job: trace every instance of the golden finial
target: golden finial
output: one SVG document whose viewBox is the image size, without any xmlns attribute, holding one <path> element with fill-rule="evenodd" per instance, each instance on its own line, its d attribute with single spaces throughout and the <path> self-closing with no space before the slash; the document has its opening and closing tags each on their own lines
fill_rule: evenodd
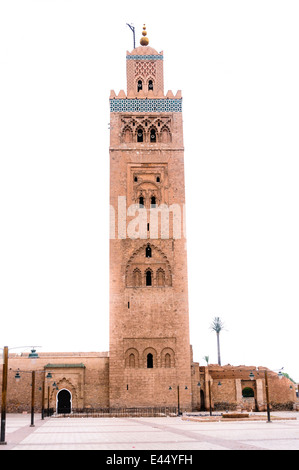
<svg viewBox="0 0 299 470">
<path fill-rule="evenodd" d="M 149 39 L 145 36 L 147 36 L 146 26 L 144 24 L 143 28 L 143 32 L 142 33 L 143 37 L 141 38 L 140 43 L 143 46 L 147 46 L 149 43 Z"/>
</svg>

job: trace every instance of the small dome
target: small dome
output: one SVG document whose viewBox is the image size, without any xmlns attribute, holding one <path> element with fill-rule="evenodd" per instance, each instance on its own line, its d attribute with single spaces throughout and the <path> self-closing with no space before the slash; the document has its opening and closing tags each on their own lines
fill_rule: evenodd
<svg viewBox="0 0 299 470">
<path fill-rule="evenodd" d="M 129 54 L 132 55 L 160 55 L 155 49 L 149 46 L 140 46 L 136 48 Z"/>
</svg>

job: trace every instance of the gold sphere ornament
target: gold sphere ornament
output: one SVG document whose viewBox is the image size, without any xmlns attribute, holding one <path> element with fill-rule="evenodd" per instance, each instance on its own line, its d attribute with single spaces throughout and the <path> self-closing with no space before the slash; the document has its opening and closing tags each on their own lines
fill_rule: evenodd
<svg viewBox="0 0 299 470">
<path fill-rule="evenodd" d="M 147 36 L 147 33 L 145 25 L 144 25 L 142 34 L 143 36 L 140 41 L 140 44 L 143 46 L 147 46 L 149 43 L 149 39 L 145 36 Z"/>
</svg>

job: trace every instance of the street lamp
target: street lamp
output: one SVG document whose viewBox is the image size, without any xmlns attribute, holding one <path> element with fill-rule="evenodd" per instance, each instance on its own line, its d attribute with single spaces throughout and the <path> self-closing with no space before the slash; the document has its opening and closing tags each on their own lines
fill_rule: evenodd
<svg viewBox="0 0 299 470">
<path fill-rule="evenodd" d="M 261 370 L 261 372 L 264 372 L 265 384 L 266 393 L 267 409 L 267 422 L 271 424 L 270 407 L 269 389 L 268 382 L 268 370 L 266 369 L 262 370 L 262 369 L 257 368 L 258 374 Z M 279 371 L 278 374 L 278 378 L 281 379 L 282 379 L 283 375 L 281 371 L 282 369 L 283 371 L 283 366 L 281 369 L 277 370 L 276 371 L 276 372 Z M 249 375 L 250 380 L 253 380 L 255 376 L 254 375 L 252 371 L 251 371 Z"/>
<path fill-rule="evenodd" d="M 8 360 L 9 354 L 8 356 L 9 349 L 24 349 L 30 346 L 24 346 L 9 348 L 6 345 L 3 349 L 3 361 L 2 384 L 2 389 L 1 412 L 1 420 L 0 441 L 0 445 L 6 445 L 5 437 L 6 419 L 7 395 L 8 371 Z M 35 350 L 33 346 L 30 355 L 29 353 L 29 358 L 34 361 L 39 357 Z"/>
<path fill-rule="evenodd" d="M 27 373 L 31 374 L 32 378 L 31 404 L 31 423 L 30 427 L 35 427 L 34 420 L 35 396 L 35 383 L 36 373 L 43 373 L 44 377 L 41 390 L 42 390 L 42 408 L 41 419 L 44 420 L 44 415 L 45 415 L 44 411 L 45 391 L 45 380 L 47 380 L 52 379 L 52 375 L 49 371 L 46 377 L 45 374 L 45 370 L 23 371 L 21 371 L 18 369 L 14 377 L 17 382 L 19 382 L 21 378 L 20 372 L 25 373 Z M 48 406 L 49 404 L 49 393 L 48 395 Z M 49 405 L 48 407 L 48 416 L 49 414 Z"/>
<path fill-rule="evenodd" d="M 33 347 L 29 355 L 28 356 L 28 357 L 31 361 L 32 364 L 35 364 L 37 359 L 39 358 L 38 354 L 34 348 Z"/>
<path fill-rule="evenodd" d="M 52 376 L 51 372 L 48 372 L 47 376 L 46 377 L 47 382 L 48 380 L 48 385 L 47 389 L 48 387 L 47 402 L 47 415 L 49 418 L 50 414 L 50 387 L 49 382 L 52 378 Z M 54 387 L 54 383 L 52 386 Z M 55 385 L 56 387 L 56 384 Z"/>
<path fill-rule="evenodd" d="M 209 408 L 210 416 L 212 416 L 212 404 L 211 387 L 211 381 L 209 378 L 208 382 L 209 396 Z M 219 381 L 217 385 L 219 386 L 217 387 L 221 387 L 222 385 L 221 381 Z M 200 380 L 197 384 L 198 387 L 201 387 L 201 383 Z"/>
<path fill-rule="evenodd" d="M 177 392 L 178 406 L 178 416 L 182 414 L 180 410 L 180 387 L 178 384 L 177 388 Z M 170 385 L 169 388 L 170 392 L 172 389 L 172 388 Z M 188 390 L 188 388 L 186 385 L 184 389 L 187 390 Z"/>
<path fill-rule="evenodd" d="M 209 378 L 208 382 L 209 396 L 209 402 L 210 416 L 212 416 L 212 403 L 211 388 L 211 381 Z"/>
<path fill-rule="evenodd" d="M 1 414 L 1 424 L 0 441 L 0 445 L 6 445 L 5 437 L 6 417 L 6 407 L 7 391 L 7 387 L 8 365 L 8 348 L 6 345 L 3 350 L 3 368 L 2 389 Z"/>
<path fill-rule="evenodd" d="M 0 445 L 6 445 L 5 437 L 6 419 L 7 394 L 8 371 L 8 352 L 9 350 L 7 345 L 3 349 L 3 362 L 2 385 L 2 389 L 1 412 L 1 422 L 0 441 Z M 11 348 L 14 349 L 23 349 L 26 347 L 24 346 L 16 348 Z M 28 347 L 27 345 L 26 348 Z"/>
<path fill-rule="evenodd" d="M 15 375 L 15 378 L 16 382 L 19 382 L 21 378 L 21 376 L 19 372 L 19 370 L 18 370 Z"/>
</svg>

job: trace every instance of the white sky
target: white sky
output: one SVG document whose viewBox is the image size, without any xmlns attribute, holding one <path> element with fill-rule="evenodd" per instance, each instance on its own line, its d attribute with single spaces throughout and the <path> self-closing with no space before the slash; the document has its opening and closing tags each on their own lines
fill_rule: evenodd
<svg viewBox="0 0 299 470">
<path fill-rule="evenodd" d="M 151 2 L 86 0 L 0 0 L 0 346 L 41 345 L 43 351 L 109 351 L 109 90 L 126 89 L 126 50 L 132 50 L 132 34 L 126 23 L 135 23 L 137 43 L 145 22 L 151 47 L 164 52 L 165 91 L 181 89 L 183 93 L 189 281 L 190 333 L 195 359 L 204 365 L 203 356 L 209 355 L 212 363 L 217 363 L 216 336 L 208 329 L 213 317 L 220 316 L 227 326 L 221 337 L 222 364 L 262 365 L 275 369 L 282 367 L 299 382 L 298 360 L 299 264 L 298 176 L 299 74 L 298 56 L 299 38 L 299 1 L 254 0 L 156 1 Z"/>
</svg>

